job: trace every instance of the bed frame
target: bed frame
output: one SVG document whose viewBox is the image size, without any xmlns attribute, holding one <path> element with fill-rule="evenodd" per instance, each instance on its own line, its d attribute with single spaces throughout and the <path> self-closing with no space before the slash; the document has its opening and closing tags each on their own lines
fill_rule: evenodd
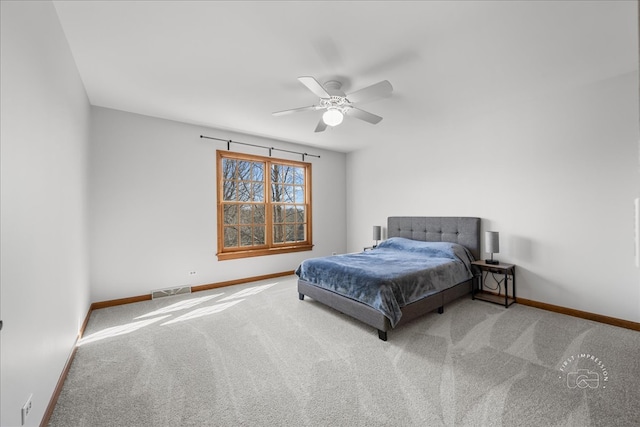
<svg viewBox="0 0 640 427">
<path fill-rule="evenodd" d="M 387 237 L 401 237 L 419 241 L 438 242 L 443 241 L 461 244 L 470 250 L 475 259 L 480 259 L 480 218 L 470 217 L 388 217 Z M 328 306 L 363 322 L 377 329 L 379 338 L 383 341 L 387 341 L 387 331 L 393 329 L 388 318 L 378 311 L 367 305 L 336 293 L 332 291 L 315 286 L 299 278 L 298 283 L 299 300 L 303 300 L 305 295 Z M 407 305 L 401 309 L 402 316 L 396 327 L 437 309 L 440 314 L 444 312 L 444 305 L 472 291 L 473 279 L 466 281 Z"/>
</svg>

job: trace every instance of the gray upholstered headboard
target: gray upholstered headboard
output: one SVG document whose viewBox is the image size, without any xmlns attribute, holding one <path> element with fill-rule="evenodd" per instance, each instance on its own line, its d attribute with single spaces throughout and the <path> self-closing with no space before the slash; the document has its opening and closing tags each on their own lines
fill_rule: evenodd
<svg viewBox="0 0 640 427">
<path fill-rule="evenodd" d="M 400 237 L 422 241 L 441 241 L 457 243 L 468 248 L 476 259 L 480 259 L 480 228 L 481 222 L 480 218 L 470 217 L 389 217 L 387 231 L 388 237 Z"/>
</svg>

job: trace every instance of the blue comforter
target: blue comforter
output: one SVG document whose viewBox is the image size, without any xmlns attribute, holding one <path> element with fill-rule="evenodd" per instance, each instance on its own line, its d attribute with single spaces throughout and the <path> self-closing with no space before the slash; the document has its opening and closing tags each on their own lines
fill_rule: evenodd
<svg viewBox="0 0 640 427">
<path fill-rule="evenodd" d="M 467 249 L 458 244 L 446 242 L 423 242 L 394 237 L 380 243 L 374 250 L 357 253 L 309 259 L 302 262 L 295 272 L 299 278 L 309 283 L 332 291 L 370 306 L 384 314 L 389 319 L 392 326 L 396 326 L 402 315 L 401 308 L 406 305 L 472 278 L 471 262 L 474 258 Z"/>
</svg>

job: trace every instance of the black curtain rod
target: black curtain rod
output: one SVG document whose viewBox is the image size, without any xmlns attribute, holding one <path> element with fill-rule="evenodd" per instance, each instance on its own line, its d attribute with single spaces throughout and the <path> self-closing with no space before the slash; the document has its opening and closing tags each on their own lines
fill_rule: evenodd
<svg viewBox="0 0 640 427">
<path fill-rule="evenodd" d="M 268 149 L 270 158 L 271 156 L 272 150 L 285 152 L 302 155 L 302 161 L 305 161 L 305 156 L 309 156 L 313 157 L 320 158 L 320 155 L 317 155 L 288 150 L 265 146 L 247 143 L 236 141 L 229 139 L 223 139 L 201 135 L 200 134 L 200 138 L 210 139 L 215 140 L 222 141 L 227 143 L 227 150 L 230 151 L 230 145 L 231 143 L 249 146 L 261 148 Z"/>
</svg>

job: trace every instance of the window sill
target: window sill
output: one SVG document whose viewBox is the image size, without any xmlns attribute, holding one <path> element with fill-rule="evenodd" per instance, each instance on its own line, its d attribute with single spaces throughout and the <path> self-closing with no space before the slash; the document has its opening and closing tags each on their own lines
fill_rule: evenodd
<svg viewBox="0 0 640 427">
<path fill-rule="evenodd" d="M 246 258 L 250 257 L 271 255 L 305 251 L 311 251 L 314 245 L 298 245 L 296 246 L 291 246 L 263 249 L 218 253 L 217 256 L 219 261 Z"/>
</svg>

